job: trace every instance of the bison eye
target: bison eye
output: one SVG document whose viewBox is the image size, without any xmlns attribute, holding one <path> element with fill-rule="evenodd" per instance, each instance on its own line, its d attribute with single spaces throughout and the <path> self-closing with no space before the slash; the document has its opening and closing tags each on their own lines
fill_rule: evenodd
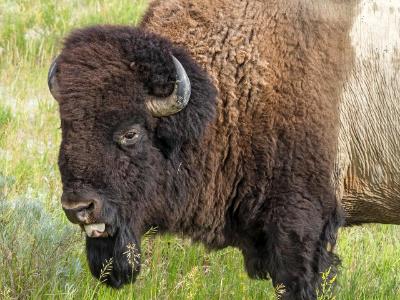
<svg viewBox="0 0 400 300">
<path fill-rule="evenodd" d="M 119 140 L 121 145 L 126 146 L 132 145 L 136 143 L 139 138 L 139 133 L 135 130 L 130 130 L 126 132 L 121 136 L 120 140 Z"/>
<path fill-rule="evenodd" d="M 145 132 L 141 124 L 130 124 L 127 122 L 120 124 L 119 128 L 115 129 L 115 130 L 113 134 L 113 141 L 121 147 L 126 150 L 129 150 L 130 146 L 133 146 L 141 141 L 145 136 Z"/>
<path fill-rule="evenodd" d="M 124 135 L 124 139 L 126 140 L 130 140 L 136 137 L 137 133 L 135 132 L 129 132 L 125 134 Z"/>
</svg>

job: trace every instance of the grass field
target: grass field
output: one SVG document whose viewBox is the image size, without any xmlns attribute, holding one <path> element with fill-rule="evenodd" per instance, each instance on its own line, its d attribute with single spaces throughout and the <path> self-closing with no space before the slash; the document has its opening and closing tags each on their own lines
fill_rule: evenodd
<svg viewBox="0 0 400 300">
<path fill-rule="evenodd" d="M 270 282 L 250 280 L 244 271 L 242 257 L 237 250 L 229 248 L 222 251 L 209 253 L 200 245 L 193 245 L 187 240 L 171 236 L 157 237 L 150 235 L 143 242 L 143 261 L 142 271 L 136 283 L 119 290 L 112 290 L 101 285 L 90 276 L 85 259 L 83 235 L 77 227 L 68 223 L 60 207 L 61 184 L 56 164 L 60 134 L 57 106 L 47 90 L 47 71 L 52 58 L 57 53 L 63 37 L 73 28 L 90 24 L 106 23 L 135 25 L 146 7 L 146 1 L 119 0 L 89 1 L 74 0 L 54 1 L 45 0 L 15 1 L 0 0 L 0 299 L 98 299 L 274 299 L 274 291 Z M 400 299 L 400 228 L 395 226 L 378 225 L 342 229 L 340 235 L 338 251 L 342 259 L 342 270 L 337 279 L 336 299 Z M 332 299 L 328 283 L 326 293 L 319 299 Z"/>
</svg>

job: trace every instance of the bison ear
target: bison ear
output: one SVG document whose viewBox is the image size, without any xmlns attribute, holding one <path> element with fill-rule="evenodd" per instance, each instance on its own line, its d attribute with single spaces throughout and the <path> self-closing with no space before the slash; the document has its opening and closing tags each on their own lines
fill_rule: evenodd
<svg viewBox="0 0 400 300">
<path fill-rule="evenodd" d="M 182 143 L 182 139 L 177 138 L 177 136 L 171 136 L 169 131 L 167 130 L 163 130 L 158 127 L 156 133 L 156 145 L 160 150 L 164 156 L 164 157 L 168 159 L 172 157 L 177 152 L 180 150 Z"/>
</svg>

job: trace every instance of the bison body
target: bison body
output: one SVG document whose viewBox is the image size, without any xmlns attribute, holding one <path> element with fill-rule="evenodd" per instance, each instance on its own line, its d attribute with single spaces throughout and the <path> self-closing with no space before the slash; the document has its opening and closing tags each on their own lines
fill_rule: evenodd
<svg viewBox="0 0 400 300">
<path fill-rule="evenodd" d="M 355 60 L 349 34 L 353 22 L 354 3 L 346 1 L 200 1 L 173 0 L 153 2 L 139 27 L 98 26 L 75 31 L 66 39 L 63 50 L 50 70 L 49 85 L 60 106 L 62 134 L 59 162 L 63 185 L 62 205 L 69 219 L 85 228 L 87 235 L 87 254 L 92 273 L 98 278 L 103 263 L 112 258 L 114 266 L 106 282 L 116 287 L 133 280 L 139 270 L 139 248 L 141 235 L 152 227 L 157 227 L 159 231 L 183 234 L 214 249 L 230 246 L 238 247 L 244 255 L 246 269 L 251 277 L 264 278 L 271 276 L 274 284 L 284 284 L 286 299 L 315 299 L 321 273 L 331 268 L 331 277 L 338 258 L 332 253 L 338 228 L 343 221 L 338 194 L 337 173 L 340 122 L 339 107 L 344 91 L 344 84 L 350 76 Z M 126 258 L 127 249 L 133 250 L 136 260 Z M 169 101 L 174 101 L 173 112 L 166 113 Z"/>
<path fill-rule="evenodd" d="M 348 78 L 345 83 L 342 100 L 340 106 L 340 125 L 335 180 L 339 197 L 345 211 L 346 223 L 351 225 L 369 222 L 400 224 L 400 111 L 399 107 L 400 91 L 399 71 L 400 67 L 400 17 L 400 2 L 394 3 L 382 0 L 372 2 L 364 0 L 360 1 L 350 34 L 355 54 L 355 62 Z"/>
</svg>

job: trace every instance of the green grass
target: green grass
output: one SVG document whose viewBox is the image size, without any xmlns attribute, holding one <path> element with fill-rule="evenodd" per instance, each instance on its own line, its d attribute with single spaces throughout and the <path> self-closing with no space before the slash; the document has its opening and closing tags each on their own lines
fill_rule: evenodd
<svg viewBox="0 0 400 300">
<path fill-rule="evenodd" d="M 229 248 L 222 251 L 209 253 L 200 245 L 193 245 L 187 240 L 170 236 L 157 237 L 149 236 L 144 240 L 142 271 L 136 283 L 119 290 L 113 290 L 99 284 L 89 273 L 85 258 L 83 237 L 78 228 L 68 223 L 60 208 L 61 185 L 56 163 L 60 137 L 58 107 L 48 92 L 46 78 L 50 61 L 58 51 L 63 37 L 73 28 L 91 24 L 106 23 L 135 25 L 146 7 L 146 2 L 129 0 L 89 1 L 12 1 L 0 0 L 0 299 L 17 298 L 48 299 L 160 299 L 274 299 L 274 292 L 270 282 L 249 279 L 244 271 L 242 257 L 237 250 Z M 400 227 L 384 225 L 371 225 L 341 230 L 338 251 L 343 261 L 342 271 L 337 280 L 336 299 L 400 299 Z M 329 292 L 320 299 L 332 299 Z"/>
</svg>

